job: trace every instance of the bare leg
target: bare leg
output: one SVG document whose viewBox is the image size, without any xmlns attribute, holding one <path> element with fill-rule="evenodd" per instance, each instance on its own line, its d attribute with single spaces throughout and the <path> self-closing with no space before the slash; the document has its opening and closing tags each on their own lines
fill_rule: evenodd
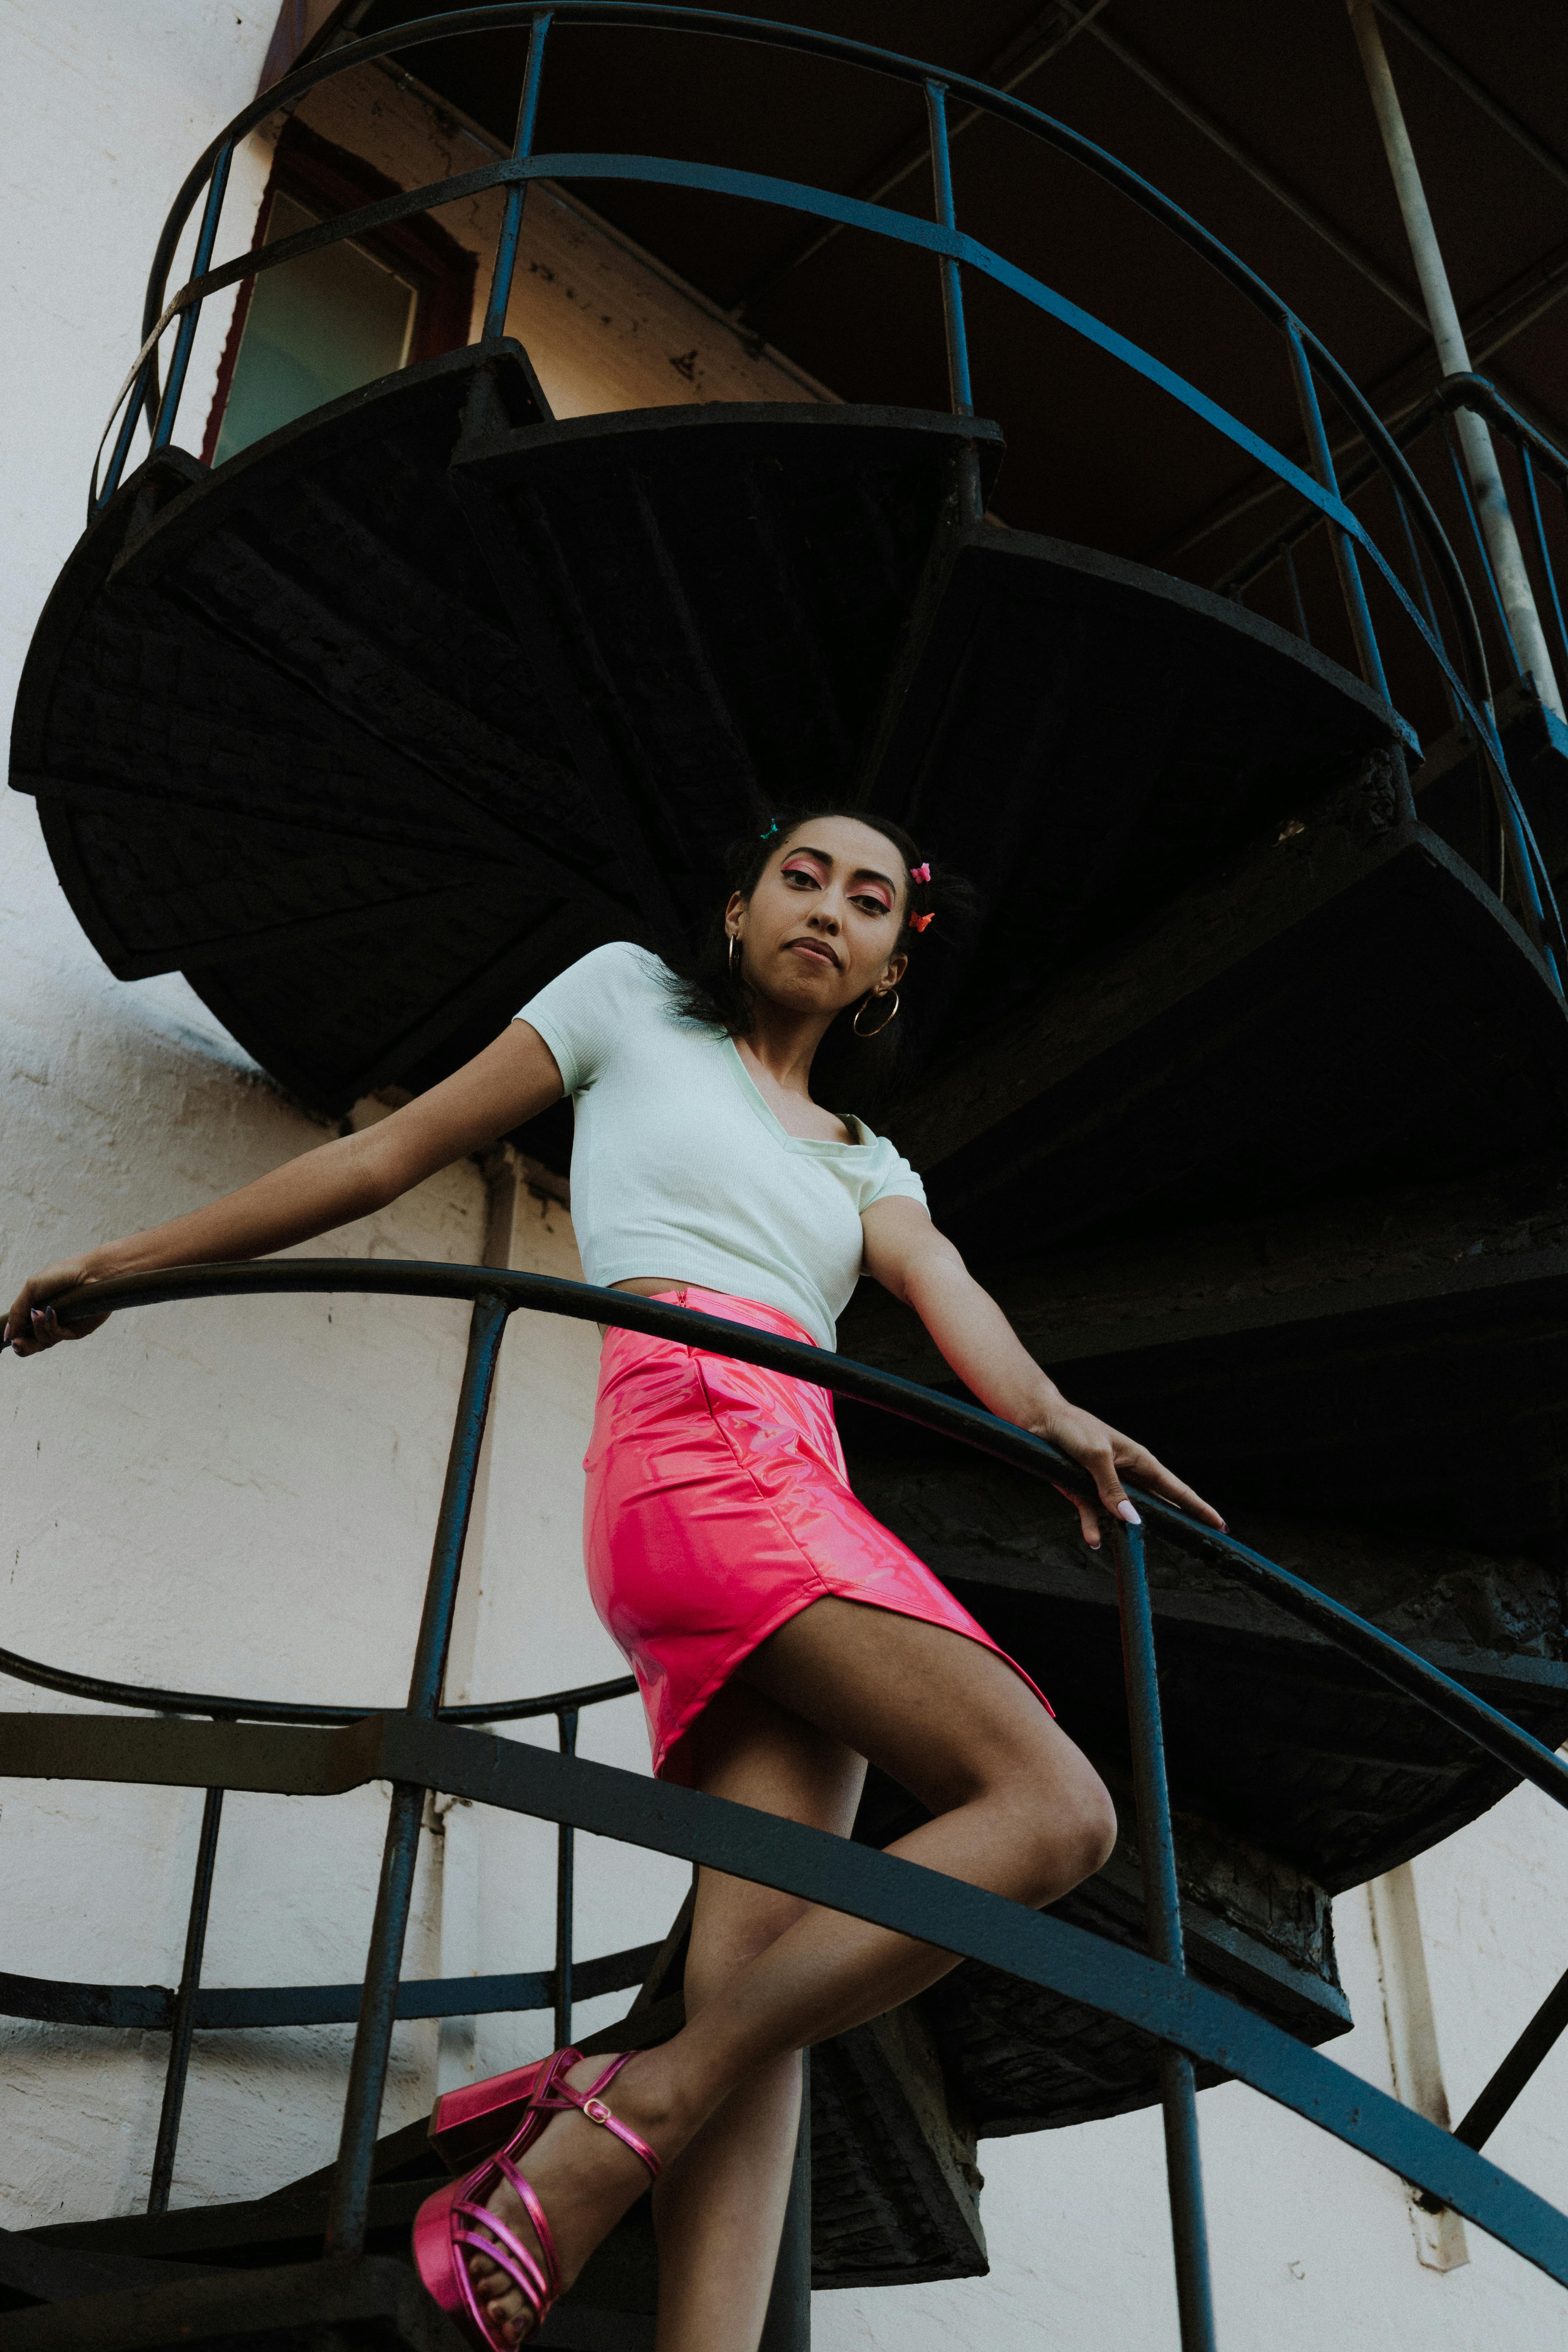
<svg viewBox="0 0 1568 2352">
<path fill-rule="evenodd" d="M 762 2063 L 725 2098 L 662 2179 L 653 2199 L 660 2249 L 658 2352 L 756 2352 L 774 2269 L 796 2137 L 801 2084 L 800 2055 L 793 2051 Z M 847 1836 L 851 1829 L 865 1771 L 864 1759 L 761 1692 L 735 1680 L 710 1705 L 690 1738 L 693 1780 L 700 1790 Z M 701 1873 L 685 1979 L 687 2017 L 694 2016 L 809 1908 L 798 1899 L 706 1868 Z"/>
<path fill-rule="evenodd" d="M 824 1599 L 778 1631 L 742 1670 L 745 1684 L 886 1769 L 935 1815 L 889 1849 L 943 1874 L 1036 1906 L 1053 1901 L 1104 1863 L 1115 1838 L 1114 1811 L 1098 1775 L 1011 1670 L 989 1650 L 947 1630 L 837 1599 Z M 879 2013 L 924 1989 L 956 1964 L 951 1954 L 848 1916 L 809 1906 L 758 1955 L 731 1977 L 669 2043 L 637 2057 L 616 2084 L 615 2109 L 670 2163 L 754 2071 Z M 529 2157 L 529 2176 L 552 2217 L 569 2280 L 641 2186 L 634 2158 L 597 2129 L 573 2115 L 554 2122 Z M 494 2272 L 492 2314 L 518 2341 L 529 2324 L 520 2296 Z M 490 2200 L 499 2215 L 526 2232 L 520 2207 L 504 2188 Z"/>
</svg>

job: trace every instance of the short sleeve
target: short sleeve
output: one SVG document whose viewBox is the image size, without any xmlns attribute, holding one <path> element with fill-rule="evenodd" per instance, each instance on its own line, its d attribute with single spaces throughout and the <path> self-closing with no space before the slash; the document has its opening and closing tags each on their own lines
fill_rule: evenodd
<svg viewBox="0 0 1568 2352">
<path fill-rule="evenodd" d="M 513 1016 L 530 1024 L 542 1036 L 556 1060 L 567 1097 L 577 1095 L 594 1082 L 616 1044 L 624 1041 L 634 1001 L 645 996 L 647 986 L 644 953 L 628 942 L 617 942 L 592 950 L 547 984 Z"/>
<path fill-rule="evenodd" d="M 900 1155 L 886 1138 L 878 1138 L 876 1155 L 868 1185 L 860 1204 L 861 1213 L 880 1200 L 890 1197 L 909 1197 L 924 1206 L 928 1205 L 923 1183 L 908 1160 Z"/>
</svg>

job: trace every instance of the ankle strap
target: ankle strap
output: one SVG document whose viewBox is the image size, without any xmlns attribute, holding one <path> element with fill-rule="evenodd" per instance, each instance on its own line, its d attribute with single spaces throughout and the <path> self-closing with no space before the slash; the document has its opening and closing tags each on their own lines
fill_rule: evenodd
<svg viewBox="0 0 1568 2352">
<path fill-rule="evenodd" d="M 606 2129 L 643 2162 L 654 2180 L 658 2179 L 662 2170 L 661 2160 L 648 2144 L 613 2113 L 600 2095 L 637 2053 L 628 2051 L 618 2055 L 585 2091 L 579 2091 L 561 2081 L 556 2086 L 563 2096 L 591 2122 Z"/>
</svg>

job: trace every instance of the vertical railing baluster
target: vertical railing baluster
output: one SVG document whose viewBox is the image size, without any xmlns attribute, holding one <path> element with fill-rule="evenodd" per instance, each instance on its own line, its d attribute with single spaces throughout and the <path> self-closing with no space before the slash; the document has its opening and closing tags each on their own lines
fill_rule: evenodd
<svg viewBox="0 0 1568 2352">
<path fill-rule="evenodd" d="M 973 416 L 973 407 L 962 280 L 957 257 L 945 254 L 939 258 L 951 408 L 955 415 Z M 924 85 L 937 224 L 951 234 L 957 229 L 952 178 L 944 85 L 933 79 Z M 979 523 L 984 511 L 977 451 L 972 445 L 962 455 L 960 476 L 961 519 L 967 524 Z"/>
<path fill-rule="evenodd" d="M 567 2047 L 572 2041 L 574 1872 L 574 1830 L 563 1822 L 557 1828 L 556 1926 L 554 1977 L 554 2048 Z M 557 1716 L 559 1752 L 569 1756 L 575 1754 L 578 1717 L 576 1709 L 564 1709 Z"/>
<path fill-rule="evenodd" d="M 942 295 L 951 404 L 954 415 L 973 415 L 963 291 L 957 257 L 944 255 L 939 260 Z M 946 92 L 943 85 L 932 79 L 925 85 L 937 222 L 944 229 L 952 233 L 956 228 L 946 116 Z"/>
<path fill-rule="evenodd" d="M 1422 561 L 1404 496 L 1390 483 L 1406 549 L 1432 635 L 1439 647 L 1444 644 L 1442 630 L 1425 567 Z M 1458 722 L 1460 714 L 1458 702 L 1446 676 L 1441 680 L 1453 719 Z"/>
<path fill-rule="evenodd" d="M 150 352 L 140 367 L 127 396 L 126 411 L 117 436 L 103 483 L 93 500 L 94 511 L 107 505 L 120 484 L 154 362 L 154 354 Z"/>
<path fill-rule="evenodd" d="M 167 446 L 171 439 L 189 363 L 202 303 L 198 298 L 182 314 L 171 365 L 152 436 L 151 447 L 155 452 Z M 191 268 L 192 282 L 203 277 L 210 266 L 232 159 L 232 148 L 226 144 L 216 159 Z"/>
<path fill-rule="evenodd" d="M 808 2048 L 801 2053 L 802 2078 L 801 2109 L 789 2189 L 772 2287 L 757 2352 L 809 2352 L 811 2336 L 812 2209 L 811 2119 L 811 2053 Z"/>
<path fill-rule="evenodd" d="M 1568 635 L 1554 568 L 1545 533 L 1535 473 L 1528 442 L 1521 440 L 1517 446 L 1527 492 L 1527 500 L 1535 545 L 1549 593 L 1563 667 L 1559 680 L 1560 687 L 1568 697 Z"/>
<path fill-rule="evenodd" d="M 327 2252 L 345 2255 L 363 2252 L 368 2217 L 370 2179 L 386 2074 L 426 1790 L 417 1783 L 395 1782 L 393 1789 L 379 1885 L 359 2010 L 326 2235 Z M 447 1660 L 485 1423 L 509 1308 L 496 1293 L 482 1290 L 476 1297 L 410 1684 L 408 1713 L 434 1719 Z"/>
<path fill-rule="evenodd" d="M 1329 526 L 1332 549 L 1358 658 L 1366 683 L 1386 703 L 1390 696 L 1352 536 L 1341 526 L 1331 520 Z M 1339 488 L 1312 373 L 1294 319 L 1287 320 L 1285 330 L 1295 387 L 1313 472 L 1321 488 L 1338 498 Z"/>
<path fill-rule="evenodd" d="M 503 337 L 514 276 L 528 182 L 521 180 L 508 184 L 482 336 L 487 342 Z M 538 110 L 545 45 L 552 13 L 544 9 L 532 18 L 511 160 L 521 163 L 531 154 Z"/>
<path fill-rule="evenodd" d="M 221 1787 L 205 1790 L 181 1978 L 172 2020 L 171 2042 L 147 2208 L 151 2214 L 167 2211 L 187 2078 L 224 1797 Z"/>
<path fill-rule="evenodd" d="M 1309 646 L 1312 645 L 1292 548 L 1288 544 L 1282 551 L 1296 616 L 1299 635 Z"/>
<path fill-rule="evenodd" d="M 1113 1518 L 1110 1523 L 1116 1571 L 1148 1939 L 1152 1957 L 1173 1969 L 1185 1970 L 1150 1600 L 1142 1530 Z M 1193 2065 L 1186 2053 L 1162 2042 L 1160 2074 L 1182 2352 L 1214 2352 L 1215 2334 Z"/>
</svg>

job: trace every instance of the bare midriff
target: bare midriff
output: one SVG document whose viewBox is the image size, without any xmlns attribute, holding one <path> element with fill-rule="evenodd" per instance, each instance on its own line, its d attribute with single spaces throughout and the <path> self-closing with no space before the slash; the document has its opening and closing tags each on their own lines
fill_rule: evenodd
<svg viewBox="0 0 1568 2352">
<path fill-rule="evenodd" d="M 671 1290 L 686 1286 L 679 1279 L 658 1277 L 628 1277 L 608 1286 L 614 1289 L 647 1297 L 652 1297 Z"/>
</svg>

